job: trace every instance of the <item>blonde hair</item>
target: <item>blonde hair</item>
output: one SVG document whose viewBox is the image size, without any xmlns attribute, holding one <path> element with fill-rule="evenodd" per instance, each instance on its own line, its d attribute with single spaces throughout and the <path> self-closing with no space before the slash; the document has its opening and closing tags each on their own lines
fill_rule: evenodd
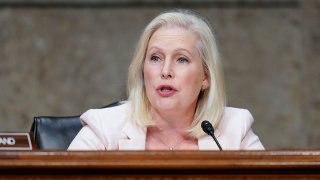
<svg viewBox="0 0 320 180">
<path fill-rule="evenodd" d="M 216 127 L 223 114 L 226 102 L 225 98 L 225 94 L 223 74 L 219 57 L 219 55 L 214 36 L 207 22 L 199 16 L 185 10 L 179 10 L 177 11 L 166 12 L 159 15 L 148 24 L 141 36 L 138 43 L 129 69 L 128 78 L 128 98 L 130 106 L 130 118 L 136 123 L 141 126 L 153 125 L 153 121 L 151 117 L 150 108 L 150 103 L 146 95 L 144 85 L 143 66 L 149 40 L 155 31 L 161 27 L 169 25 L 185 28 L 196 34 L 198 38 L 197 48 L 203 61 L 204 70 L 209 79 L 210 85 L 207 89 L 202 90 L 199 95 L 197 105 L 194 116 L 194 119 L 188 131 L 197 138 L 204 134 L 201 128 L 201 122 L 204 120 L 208 120 Z"/>
</svg>

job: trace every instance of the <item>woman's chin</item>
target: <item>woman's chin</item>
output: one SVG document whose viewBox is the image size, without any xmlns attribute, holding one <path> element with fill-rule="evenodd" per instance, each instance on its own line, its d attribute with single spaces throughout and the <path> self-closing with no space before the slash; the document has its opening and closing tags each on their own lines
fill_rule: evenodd
<svg viewBox="0 0 320 180">
<path fill-rule="evenodd" d="M 152 107 L 158 110 L 164 111 L 177 110 L 178 108 L 179 107 L 177 102 L 171 101 L 160 101 L 156 102 L 154 107 Z"/>
</svg>

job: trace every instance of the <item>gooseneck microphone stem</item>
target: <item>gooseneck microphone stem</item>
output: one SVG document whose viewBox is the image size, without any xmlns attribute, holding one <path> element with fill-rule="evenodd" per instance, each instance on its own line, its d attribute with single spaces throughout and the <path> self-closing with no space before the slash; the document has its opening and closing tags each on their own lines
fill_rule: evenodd
<svg viewBox="0 0 320 180">
<path fill-rule="evenodd" d="M 204 132 L 211 136 L 214 140 L 220 150 L 221 151 L 222 151 L 222 147 L 220 145 L 218 141 L 214 135 L 214 129 L 212 125 L 209 121 L 206 120 L 202 122 L 201 125 L 202 128 Z"/>
<path fill-rule="evenodd" d="M 218 141 L 212 132 L 211 137 L 213 138 L 220 150 L 221 151 L 222 151 L 222 147 L 220 145 Z"/>
</svg>

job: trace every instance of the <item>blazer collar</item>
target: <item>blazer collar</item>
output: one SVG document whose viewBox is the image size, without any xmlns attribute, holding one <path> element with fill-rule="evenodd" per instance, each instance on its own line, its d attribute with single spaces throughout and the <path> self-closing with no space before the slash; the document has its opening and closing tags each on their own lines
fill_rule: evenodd
<svg viewBox="0 0 320 180">
<path fill-rule="evenodd" d="M 130 121 L 127 121 L 122 131 L 122 133 L 119 139 L 119 150 L 145 150 L 146 138 L 147 128 L 145 127 L 141 127 L 135 124 Z M 204 135 L 198 139 L 198 146 L 199 150 L 219 150 L 218 146 L 217 145 L 211 136 L 207 135 Z M 216 129 L 214 134 L 217 139 L 218 139 L 221 133 L 220 133 L 219 129 Z"/>
<path fill-rule="evenodd" d="M 122 133 L 119 139 L 119 150 L 145 150 L 146 135 L 147 129 L 146 127 L 140 127 L 132 122 L 131 121 L 127 121 L 122 131 Z"/>
<path fill-rule="evenodd" d="M 199 138 L 198 139 L 198 146 L 199 150 L 219 150 L 219 148 L 212 137 L 208 135 L 205 135 Z M 216 138 L 219 139 L 220 134 L 221 134 L 219 130 L 217 128 L 214 133 Z"/>
</svg>

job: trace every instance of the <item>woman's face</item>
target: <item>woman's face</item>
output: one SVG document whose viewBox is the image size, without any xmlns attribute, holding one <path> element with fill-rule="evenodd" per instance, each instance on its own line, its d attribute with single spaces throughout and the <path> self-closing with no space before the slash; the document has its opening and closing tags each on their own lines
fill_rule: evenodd
<svg viewBox="0 0 320 180">
<path fill-rule="evenodd" d="M 153 110 L 160 111 L 171 112 L 194 112 L 196 105 L 198 96 L 202 86 L 205 88 L 209 88 L 209 82 L 207 77 L 205 74 L 201 59 L 197 47 L 197 38 L 195 34 L 183 28 L 169 26 L 171 27 L 162 27 L 155 31 L 151 37 L 148 44 L 145 61 L 144 62 L 144 82 L 147 96 L 151 104 Z"/>
</svg>

